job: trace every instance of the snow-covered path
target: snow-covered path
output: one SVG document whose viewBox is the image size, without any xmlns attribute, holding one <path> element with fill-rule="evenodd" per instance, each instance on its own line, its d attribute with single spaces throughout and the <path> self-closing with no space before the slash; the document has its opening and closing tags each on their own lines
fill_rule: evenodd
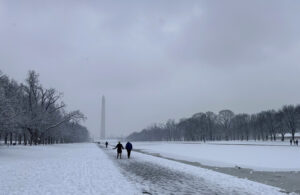
<svg viewBox="0 0 300 195">
<path fill-rule="evenodd" d="M 134 152 L 131 159 L 127 159 L 125 153 L 123 155 L 123 159 L 116 159 L 115 151 L 112 151 L 111 148 L 106 149 L 101 147 L 111 159 L 115 161 L 116 165 L 120 167 L 121 172 L 132 182 L 136 184 L 137 188 L 140 188 L 142 192 L 153 194 L 257 194 L 281 194 L 280 189 L 251 181 L 230 176 L 205 169 L 195 167 L 176 162 L 147 155 Z"/>
<path fill-rule="evenodd" d="M 222 192 L 222 189 L 217 189 L 206 183 L 203 178 L 196 177 L 179 171 L 175 171 L 166 167 L 162 166 L 149 162 L 143 162 L 135 160 L 130 161 L 132 162 L 119 161 L 119 165 L 121 168 L 124 174 L 128 175 L 131 181 L 134 181 L 134 183 L 139 184 L 139 183 L 143 184 L 142 190 L 145 194 L 147 192 L 153 194 L 204 194 L 227 194 L 224 192 Z"/>
<path fill-rule="evenodd" d="M 70 144 L 39 146 L 14 146 L 12 147 L 0 146 L 0 195 L 20 194 L 24 195 L 28 194 L 32 195 L 51 194 L 59 195 L 96 194 L 139 194 L 134 185 L 130 184 L 114 165 L 107 155 L 94 144 L 91 143 L 87 144 Z"/>
</svg>

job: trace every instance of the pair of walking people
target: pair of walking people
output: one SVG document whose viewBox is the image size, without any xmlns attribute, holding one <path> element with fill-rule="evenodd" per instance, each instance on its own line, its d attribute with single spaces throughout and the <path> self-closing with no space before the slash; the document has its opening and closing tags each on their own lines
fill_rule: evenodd
<svg viewBox="0 0 300 195">
<path fill-rule="evenodd" d="M 294 145 L 298 146 L 298 139 L 295 140 L 291 139 L 290 140 L 290 145 L 294 144 Z"/>
<path fill-rule="evenodd" d="M 120 158 L 121 160 L 122 153 L 122 149 L 124 149 L 123 145 L 119 142 L 118 143 L 113 149 L 117 149 L 117 159 Z M 131 143 L 129 142 L 128 141 L 125 147 L 125 148 L 127 151 L 128 160 L 130 157 L 132 148 L 133 148 Z"/>
</svg>

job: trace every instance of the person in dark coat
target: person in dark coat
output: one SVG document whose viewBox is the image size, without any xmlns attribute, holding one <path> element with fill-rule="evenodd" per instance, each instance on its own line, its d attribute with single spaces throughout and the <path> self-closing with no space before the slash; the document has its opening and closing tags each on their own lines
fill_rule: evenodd
<svg viewBox="0 0 300 195">
<path fill-rule="evenodd" d="M 293 140 L 291 138 L 290 141 L 290 145 L 292 145 Z"/>
<path fill-rule="evenodd" d="M 294 142 L 296 142 L 296 146 L 298 146 L 298 139 Z"/>
<path fill-rule="evenodd" d="M 122 150 L 123 149 L 124 149 L 123 145 L 119 142 L 118 143 L 113 149 L 117 149 L 117 160 L 119 156 L 121 160 Z"/>
<path fill-rule="evenodd" d="M 107 141 L 105 143 L 107 149 L 108 145 L 108 142 Z"/>
<path fill-rule="evenodd" d="M 132 148 L 132 144 L 129 142 L 128 141 L 125 147 L 127 151 L 128 158 L 129 160 L 130 156 Z"/>
</svg>

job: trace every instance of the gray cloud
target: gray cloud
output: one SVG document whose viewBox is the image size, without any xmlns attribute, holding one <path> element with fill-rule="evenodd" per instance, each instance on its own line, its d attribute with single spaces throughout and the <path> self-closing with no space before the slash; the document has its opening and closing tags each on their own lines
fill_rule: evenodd
<svg viewBox="0 0 300 195">
<path fill-rule="evenodd" d="M 300 31 L 300 24 L 297 20 L 299 17 L 299 10 L 300 6 L 299 2 L 265 1 L 205 1 L 198 17 L 192 18 L 186 25 L 180 36 L 179 41 L 175 42 L 174 51 L 172 54 L 177 53 L 179 57 L 185 60 L 189 60 L 208 65 L 223 66 L 229 66 L 252 65 L 259 64 L 267 59 L 276 57 L 274 53 L 281 54 L 287 52 L 296 44 L 299 44 L 298 35 Z"/>
<path fill-rule="evenodd" d="M 102 93 L 107 96 L 107 128 L 110 135 L 126 135 L 130 132 L 140 130 L 154 122 L 162 122 L 170 118 L 178 119 L 200 111 L 217 111 L 224 108 L 230 108 L 236 112 L 255 112 L 263 109 L 276 108 L 287 103 L 299 103 L 300 95 L 298 88 L 300 68 L 299 63 L 300 35 L 299 14 L 300 3 L 296 1 L 187 1 L 163 1 L 159 2 L 145 1 L 18 1 L 0 0 L 0 69 L 19 81 L 24 81 L 28 69 L 33 69 L 40 73 L 43 86 L 56 88 L 64 93 L 64 100 L 71 109 L 80 109 L 89 117 L 85 124 L 94 135 L 98 135 L 100 127 L 100 106 Z"/>
</svg>

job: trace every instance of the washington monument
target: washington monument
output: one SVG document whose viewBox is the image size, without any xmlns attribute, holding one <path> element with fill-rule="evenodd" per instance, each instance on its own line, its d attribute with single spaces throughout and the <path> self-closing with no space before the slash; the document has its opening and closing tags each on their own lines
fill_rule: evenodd
<svg viewBox="0 0 300 195">
<path fill-rule="evenodd" d="M 101 115 L 101 126 L 100 139 L 105 139 L 105 98 L 106 97 L 102 96 L 102 100 Z"/>
</svg>

